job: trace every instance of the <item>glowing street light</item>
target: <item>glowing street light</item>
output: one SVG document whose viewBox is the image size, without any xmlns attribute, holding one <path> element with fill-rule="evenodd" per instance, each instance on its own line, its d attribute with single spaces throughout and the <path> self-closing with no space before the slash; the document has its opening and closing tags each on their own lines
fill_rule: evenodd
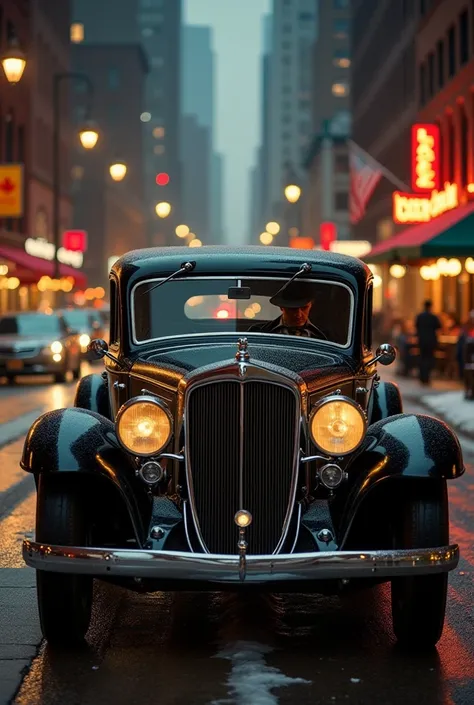
<svg viewBox="0 0 474 705">
<path fill-rule="evenodd" d="M 168 202 L 160 202 L 156 205 L 155 210 L 157 215 L 161 218 L 165 218 L 169 216 L 171 212 L 171 204 Z"/>
<path fill-rule="evenodd" d="M 99 138 L 99 134 L 97 128 L 93 122 L 89 122 L 83 126 L 79 132 L 79 138 L 84 149 L 88 150 L 93 149 L 96 145 Z"/>
<path fill-rule="evenodd" d="M 280 225 L 276 222 L 272 221 L 266 224 L 266 232 L 267 232 L 274 236 L 278 234 L 280 231 Z"/>
<path fill-rule="evenodd" d="M 202 245 L 202 241 L 197 238 L 195 238 L 190 241 L 188 246 L 191 247 L 201 247 Z"/>
<path fill-rule="evenodd" d="M 186 225 L 185 224 L 181 224 L 176 227 L 175 232 L 178 238 L 184 238 L 188 236 L 190 232 L 190 228 Z"/>
<path fill-rule="evenodd" d="M 285 187 L 284 192 L 285 196 L 290 203 L 296 203 L 299 199 L 301 195 L 301 189 L 298 185 L 294 184 L 290 184 Z"/>
<path fill-rule="evenodd" d="M 26 64 L 26 59 L 25 55 L 20 48 L 17 40 L 13 39 L 9 45 L 6 52 L 1 56 L 1 61 L 6 78 L 10 84 L 14 85 L 21 80 Z"/>
<path fill-rule="evenodd" d="M 271 233 L 264 231 L 260 236 L 260 242 L 264 245 L 270 245 L 273 241 L 273 236 Z"/>
<path fill-rule="evenodd" d="M 127 165 L 121 161 L 117 161 L 110 165 L 109 170 L 111 178 L 115 181 L 119 182 L 123 180 L 127 172 Z"/>
</svg>

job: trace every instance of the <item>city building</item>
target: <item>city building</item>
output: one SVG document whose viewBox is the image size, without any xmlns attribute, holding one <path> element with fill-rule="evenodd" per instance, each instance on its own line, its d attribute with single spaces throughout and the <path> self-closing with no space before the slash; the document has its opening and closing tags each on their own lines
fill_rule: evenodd
<svg viewBox="0 0 474 705">
<path fill-rule="evenodd" d="M 415 121 L 417 108 L 416 100 L 415 35 L 419 20 L 420 2 L 408 2 L 400 0 L 357 0 L 352 3 L 351 59 L 352 135 L 354 142 L 393 174 L 400 181 L 408 184 L 410 180 L 410 149 L 402 149 L 401 145 L 409 145 L 411 126 Z M 398 229 L 392 218 L 392 193 L 395 186 L 386 178 L 382 178 L 368 202 L 365 215 L 352 229 L 353 238 L 373 242 L 389 238 Z"/>
<path fill-rule="evenodd" d="M 192 233 L 205 244 L 209 244 L 209 236 L 211 232 L 211 211 L 210 207 L 212 186 L 212 152 L 211 133 L 208 127 L 201 125 L 196 115 L 183 115 L 181 119 L 181 141 L 184 167 L 182 177 L 182 201 L 185 207 L 183 221 L 190 228 Z"/>
<path fill-rule="evenodd" d="M 1 70 L 0 81 L 0 161 L 2 168 L 11 164 L 20 164 L 23 174 L 23 184 L 15 176 L 1 179 L 4 185 L 22 192 L 22 209 L 16 217 L 0 217 L 0 310 L 38 308 L 43 297 L 37 286 L 42 276 L 52 276 L 51 247 L 53 236 L 53 134 L 59 130 L 60 148 L 59 211 L 60 231 L 68 230 L 72 221 L 72 205 L 70 197 L 70 154 L 73 146 L 67 86 L 62 82 L 61 102 L 58 123 L 54 123 L 53 86 L 55 75 L 71 71 L 69 33 L 71 13 L 69 0 L 18 0 L 14 3 L 7 0 L 0 0 L 0 51 L 7 51 L 12 41 L 17 40 L 26 58 L 25 71 L 17 86 L 10 85 Z M 85 281 L 76 257 L 76 268 L 61 264 L 60 275 L 64 277 L 73 275 L 75 284 L 83 285 Z"/>
<path fill-rule="evenodd" d="M 226 237 L 224 219 L 223 215 L 224 211 L 224 193 L 225 165 L 224 156 L 220 153 L 213 151 L 212 156 L 211 203 L 211 237 L 210 244 L 226 244 Z"/>
<path fill-rule="evenodd" d="M 119 256 L 128 250 L 146 246 L 148 241 L 143 174 L 144 170 L 142 145 L 143 133 L 139 113 L 145 102 L 146 81 L 148 68 L 146 57 L 140 44 L 94 44 L 85 42 L 73 45 L 73 61 L 76 72 L 93 77 L 94 92 L 93 103 L 93 116 L 100 128 L 100 136 L 96 147 L 90 151 L 76 150 L 72 169 L 74 208 L 74 227 L 88 232 L 88 248 L 85 254 L 84 267 L 91 287 L 106 287 L 110 258 Z M 84 121 L 88 98 L 78 82 L 73 97 L 76 128 Z M 109 172 L 111 164 L 123 162 L 128 169 L 122 182 L 115 182 Z"/>
<path fill-rule="evenodd" d="M 182 221 L 181 190 L 180 134 L 181 96 L 180 92 L 181 70 L 181 25 L 182 15 L 181 0 L 141 0 L 138 18 L 142 44 L 148 59 L 149 71 L 146 86 L 146 102 L 141 116 L 144 126 L 145 183 L 147 206 L 147 215 L 150 219 L 149 234 L 151 244 L 159 245 L 174 244 L 176 239 L 173 229 Z M 170 216 L 162 220 L 156 216 L 155 207 L 159 201 L 168 203 L 172 206 Z M 158 174 L 166 175 L 162 186 L 157 186 L 156 179 Z"/>
<path fill-rule="evenodd" d="M 407 163 L 405 177 L 409 188 L 404 192 L 391 190 L 392 221 L 398 232 L 389 239 L 376 244 L 367 257 L 377 274 L 395 312 L 403 316 L 412 315 L 414 310 L 420 310 L 424 299 L 431 298 L 436 312 L 449 315 L 460 321 L 466 321 L 469 311 L 474 308 L 474 73 L 474 3 L 463 0 L 439 0 L 419 3 L 418 25 L 414 42 L 415 110 L 410 128 L 397 145 Z"/>
<path fill-rule="evenodd" d="M 288 225 L 292 217 L 288 212 L 283 190 L 290 180 L 303 181 L 304 171 L 302 166 L 312 134 L 311 96 L 312 92 L 312 51 L 317 28 L 317 13 L 315 0 L 274 0 L 271 27 L 271 49 L 267 67 L 263 70 L 268 72 L 268 112 L 264 119 L 268 118 L 268 142 L 265 147 L 261 172 L 268 190 L 264 197 L 265 203 L 264 220 L 280 220 L 283 226 L 278 237 L 278 244 L 288 244 Z M 267 91 L 264 84 L 262 90 Z"/>
<path fill-rule="evenodd" d="M 113 0 L 113 9 L 111 13 L 111 3 L 106 0 L 72 0 L 72 20 L 70 30 L 70 38 L 73 43 L 82 43 L 101 44 L 105 43 L 118 44 L 123 43 L 127 44 L 140 42 L 140 35 L 138 21 L 138 14 L 141 0 Z"/>
</svg>

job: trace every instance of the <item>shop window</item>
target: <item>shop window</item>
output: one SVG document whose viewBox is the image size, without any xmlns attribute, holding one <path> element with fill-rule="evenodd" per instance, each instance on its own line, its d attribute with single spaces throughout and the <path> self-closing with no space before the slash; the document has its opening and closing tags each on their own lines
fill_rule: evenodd
<svg viewBox="0 0 474 705">
<path fill-rule="evenodd" d="M 428 94 L 430 98 L 434 96 L 435 90 L 435 60 L 434 53 L 430 53 L 428 57 Z"/>
<path fill-rule="evenodd" d="M 346 82 L 342 82 L 338 83 L 334 83 L 332 86 L 332 94 L 337 97 L 344 97 L 348 95 L 349 95 L 349 84 Z"/>
<path fill-rule="evenodd" d="M 334 52 L 333 63 L 337 68 L 349 68 L 351 64 L 351 61 L 348 54 L 349 54 L 348 49 L 338 49 Z"/>
<path fill-rule="evenodd" d="M 333 34 L 334 38 L 342 39 L 346 39 L 349 35 L 349 21 L 344 19 L 334 19 Z"/>
<path fill-rule="evenodd" d="M 459 15 L 459 53 L 460 65 L 464 65 L 468 61 L 469 55 L 469 35 L 468 14 L 468 10 L 466 9 Z"/>
<path fill-rule="evenodd" d="M 449 28 L 448 33 L 448 75 L 450 79 L 455 75 L 456 69 L 456 54 L 455 50 L 456 38 L 455 26 L 454 25 Z"/>
<path fill-rule="evenodd" d="M 438 87 L 441 88 L 443 87 L 445 78 L 444 77 L 444 41 L 440 40 L 437 44 L 437 60 L 438 82 Z"/>
<path fill-rule="evenodd" d="M 82 43 L 84 40 L 84 25 L 81 23 L 73 23 L 70 27 L 70 41 L 73 43 Z"/>
</svg>

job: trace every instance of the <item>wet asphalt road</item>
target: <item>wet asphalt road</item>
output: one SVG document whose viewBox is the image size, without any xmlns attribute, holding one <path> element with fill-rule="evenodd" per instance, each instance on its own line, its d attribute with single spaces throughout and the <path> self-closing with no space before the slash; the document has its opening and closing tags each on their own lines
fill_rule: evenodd
<svg viewBox="0 0 474 705">
<path fill-rule="evenodd" d="M 0 614 L 0 703 L 80 705 L 140 703 L 154 705 L 329 705 L 342 703 L 380 705 L 472 705 L 474 701 L 474 618 L 473 609 L 474 551 L 472 538 L 474 527 L 473 441 L 462 440 L 469 472 L 450 486 L 452 539 L 461 545 L 462 557 L 458 569 L 451 575 L 446 629 L 436 651 L 423 655 L 406 655 L 397 650 L 391 630 L 389 595 L 386 587 L 343 600 L 305 595 L 286 595 L 263 599 L 217 594 L 157 594 L 142 597 L 111 586 L 97 585 L 94 618 L 86 648 L 75 653 L 54 653 L 41 644 L 37 617 L 33 571 L 23 566 L 20 551 L 23 534 L 32 534 L 34 525 L 34 483 L 17 467 L 24 433 L 33 416 L 46 409 L 70 405 L 74 391 L 73 385 L 54 385 L 32 382 L 18 387 L 0 387 Z M 423 411 L 408 404 L 406 410 Z"/>
</svg>

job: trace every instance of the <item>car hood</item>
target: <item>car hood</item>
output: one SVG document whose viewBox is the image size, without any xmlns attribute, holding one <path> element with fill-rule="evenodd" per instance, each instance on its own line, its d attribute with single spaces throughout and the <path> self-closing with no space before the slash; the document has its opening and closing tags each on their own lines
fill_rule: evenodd
<svg viewBox="0 0 474 705">
<path fill-rule="evenodd" d="M 0 335 L 0 348 L 10 348 L 17 351 L 47 345 L 58 339 L 59 336 L 54 336 L 50 334 L 48 335 L 22 336 L 20 335 Z"/>
<path fill-rule="evenodd" d="M 331 351 L 296 349 L 255 343 L 249 344 L 250 363 L 266 363 L 278 367 L 283 374 L 286 369 L 291 375 L 298 374 L 307 385 L 309 391 L 354 376 L 355 369 L 348 357 Z M 205 366 L 230 363 L 235 357 L 236 345 L 224 343 L 211 346 L 189 346 L 164 352 L 154 353 L 141 357 L 133 364 L 132 373 L 157 382 L 161 379 L 169 386 L 177 386 L 182 378 Z"/>
</svg>

